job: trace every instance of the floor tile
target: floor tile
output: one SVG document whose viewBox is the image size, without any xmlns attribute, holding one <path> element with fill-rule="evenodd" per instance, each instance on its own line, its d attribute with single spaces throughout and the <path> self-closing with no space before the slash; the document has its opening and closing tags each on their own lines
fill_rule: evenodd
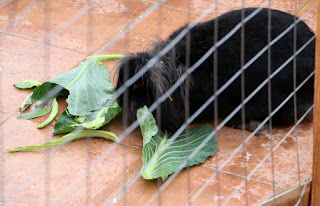
<svg viewBox="0 0 320 206">
<path fill-rule="evenodd" d="M 127 136 L 126 135 L 121 143 L 122 144 L 124 144 L 142 150 L 143 146 L 143 138 L 139 127 L 138 127 L 130 133 Z M 102 129 L 108 131 L 110 131 L 114 133 L 120 138 L 124 131 L 126 127 L 123 124 L 122 117 L 122 113 L 120 113 L 116 118 L 109 123 L 100 129 Z M 128 122 L 128 127 L 131 123 L 132 122 Z"/>
<path fill-rule="evenodd" d="M 297 162 L 296 149 L 296 140 L 294 132 L 275 150 L 273 157 L 273 161 L 274 175 L 272 173 L 272 165 L 271 156 L 260 166 L 250 178 L 269 184 L 273 183 L 273 175 L 277 185 L 284 177 L 294 167 Z M 240 150 L 222 170 L 228 172 L 238 175 L 244 176 L 250 174 L 270 152 L 270 147 L 271 141 L 268 134 L 262 134 L 255 136 L 246 144 L 246 150 L 245 155 L 243 149 Z M 207 160 L 203 165 L 214 169 L 217 168 L 217 160 L 219 161 L 218 165 L 222 165 L 239 145 L 243 142 L 242 135 L 242 131 L 229 128 L 223 128 L 217 135 L 219 146 L 218 152 L 212 157 Z M 298 140 L 299 156 L 301 157 L 302 154 L 306 149 L 313 137 L 312 123 L 305 122 L 298 129 Z M 300 170 L 301 180 L 306 178 L 312 173 L 312 145 L 307 151 L 307 152 L 300 164 Z M 289 130 L 291 128 L 277 128 L 273 129 L 274 140 L 272 145 L 276 146 Z M 298 181 L 297 170 L 280 186 L 286 188 L 294 184 Z M 251 133 L 246 131 L 245 134 L 248 135 Z"/>
<path fill-rule="evenodd" d="M 142 164 L 141 159 L 141 151 L 136 150 L 119 145 L 115 145 L 115 150 L 105 158 L 90 172 L 84 173 L 89 165 L 94 165 L 101 155 L 113 145 L 111 142 L 97 139 L 83 140 L 79 140 L 60 147 L 31 152 L 4 153 L 3 149 L 21 146 L 32 145 L 46 142 L 56 138 L 51 135 L 51 129 L 37 130 L 33 121 L 11 119 L 0 127 L 0 131 L 5 131 L 1 136 L 2 143 L 0 152 L 4 159 L 2 175 L 5 179 L 4 189 L 7 199 L 5 203 L 9 205 L 25 204 L 30 205 L 40 205 L 44 203 L 59 203 L 64 205 L 87 204 L 99 204 L 120 189 L 123 184 L 134 174 L 139 170 Z M 75 189 L 68 193 L 68 189 L 83 173 L 85 178 L 79 182 Z"/>
<path fill-rule="evenodd" d="M 1 125 L 5 122 L 9 120 L 11 118 L 12 118 L 13 115 L 12 114 L 0 113 L 0 125 Z"/>
<path fill-rule="evenodd" d="M 287 188 L 295 184 L 300 180 L 303 180 L 309 177 L 312 173 L 312 162 L 313 158 L 312 156 L 313 146 L 311 142 L 313 138 L 313 131 L 311 123 L 306 123 L 298 129 L 298 140 L 297 139 L 294 133 L 289 136 L 279 148 L 275 152 L 273 157 L 274 161 L 273 165 L 270 157 L 256 172 L 251 178 L 257 179 L 264 182 L 272 183 L 272 173 L 266 171 L 272 171 L 272 166 L 274 169 L 274 175 L 275 183 L 277 184 L 285 178 L 285 181 L 280 186 Z M 286 178 L 284 177 L 297 165 L 297 149 L 298 147 L 299 159 L 305 153 L 299 164 L 299 174 L 297 168 L 293 171 L 291 175 Z M 280 135 L 275 134 L 275 139 L 279 138 L 284 136 L 282 131 Z M 278 143 L 278 140 L 274 141 Z M 299 145 L 297 146 L 297 140 Z"/>
<path fill-rule="evenodd" d="M 85 57 L 85 55 L 63 49 L 47 46 L 41 49 L 38 49 L 39 44 L 29 41 L 10 36 L 2 36 L 1 41 L 1 51 L 0 49 L 1 60 L 0 65 L 2 69 L 1 74 L 1 86 L 0 93 L 6 98 L 1 99 L 1 104 L 0 111 L 11 113 L 18 110 L 19 107 L 24 100 L 31 92 L 31 90 L 21 90 L 14 87 L 13 84 L 28 79 L 33 79 L 42 82 L 50 79 L 71 69 L 81 62 Z"/>
<path fill-rule="evenodd" d="M 212 171 L 198 167 L 191 167 L 189 175 L 187 170 L 183 170 L 164 190 L 159 197 L 154 200 L 152 205 L 157 205 L 160 203 L 163 205 L 186 205 L 189 197 L 191 199 L 205 183 L 213 173 Z M 240 184 L 243 179 L 224 174 L 219 174 L 219 181 L 215 177 L 195 200 L 191 205 L 217 205 L 219 198 L 222 204 L 234 190 L 236 186 Z M 155 180 L 149 181 L 139 178 L 134 182 L 120 198 L 116 199 L 117 205 L 122 205 L 127 201 L 134 201 L 136 205 L 144 205 L 155 194 L 157 194 L 158 188 L 165 183 L 159 183 Z M 271 188 L 253 182 L 249 182 L 247 191 L 248 195 L 248 203 L 251 204 L 263 199 L 271 190 Z M 241 187 L 234 197 L 230 201 L 227 205 L 245 205 L 245 187 Z M 218 185 L 220 189 L 220 196 L 217 192 Z M 190 182 L 188 182 L 188 174 Z"/>
<path fill-rule="evenodd" d="M 0 133 L 0 193 L 6 196 L 8 205 L 41 205 L 45 204 L 82 205 L 86 204 L 103 205 L 110 200 L 118 205 L 128 204 L 143 205 L 158 191 L 158 182 L 145 180 L 140 176 L 119 199 L 112 198 L 133 175 L 139 171 L 142 165 L 141 157 L 142 137 L 139 128 L 130 133 L 120 145 L 99 139 L 79 140 L 60 147 L 32 152 L 4 153 L 3 149 L 38 144 L 50 141 L 58 137 L 52 135 L 54 121 L 50 126 L 40 130 L 35 127 L 47 117 L 38 118 L 34 120 L 18 120 L 14 114 L 24 99 L 31 91 L 16 90 L 12 85 L 26 79 L 34 79 L 44 81 L 67 71 L 77 65 L 86 57 L 85 53 L 95 51 L 103 45 L 108 45 L 98 53 L 125 53 L 141 51 L 159 36 L 164 39 L 175 30 L 189 21 L 195 19 L 215 2 L 205 0 L 190 0 L 190 13 L 186 12 L 188 8 L 187 1 L 166 1 L 165 6 L 157 9 L 149 16 L 141 21 L 129 34 L 121 39 L 121 31 L 153 4 L 148 1 L 104 0 L 94 5 L 91 14 L 86 13 L 50 41 L 53 46 L 41 47 L 38 41 L 42 41 L 45 35 L 61 26 L 86 5 L 89 0 L 63 0 L 51 1 L 46 5 L 41 1 L 34 1 L 34 8 L 30 7 L 31 0 L 13 2 L 6 7 L 0 8 L 0 66 L 1 70 Z M 245 205 L 245 194 L 248 194 L 248 204 L 253 204 L 265 198 L 272 190 L 272 181 L 278 184 L 296 164 L 296 144 L 299 149 L 300 157 L 312 139 L 312 123 L 303 123 L 298 130 L 298 146 L 294 133 L 274 152 L 274 176 L 270 158 L 257 170 L 248 183 L 248 191 L 242 186 L 227 205 Z M 203 163 L 190 169 L 190 180 L 188 184 L 188 170 L 184 169 L 161 194 L 161 200 L 157 199 L 152 204 L 175 205 L 184 205 L 208 180 L 217 168 L 216 159 L 220 166 L 242 142 L 243 135 L 247 136 L 251 133 L 224 127 L 217 135 L 219 146 L 218 152 Z M 253 137 L 246 146 L 247 153 L 243 154 L 242 150 L 225 166 L 217 179 L 213 179 L 195 201 L 193 205 L 217 205 L 218 199 L 223 203 L 243 180 L 243 176 L 251 172 L 270 151 L 270 137 L 266 134 Z M 312 144 L 299 165 L 300 179 L 304 179 L 311 174 L 312 164 Z M 120 135 L 124 129 L 121 115 L 102 128 Z M 274 0 L 271 7 L 292 13 L 294 12 L 294 1 Z M 241 7 L 242 0 L 232 1 L 223 1 L 219 6 L 219 14 Z M 299 179 L 297 168 L 283 183 L 278 191 L 296 184 Z M 306 15 L 305 21 L 315 32 L 317 15 L 315 10 Z M 317 0 L 311 0 L 304 6 L 305 0 L 298 0 L 298 8 L 303 7 L 298 14 L 300 18 Z M 112 82 L 116 85 L 117 75 L 115 69 L 116 61 L 105 63 L 108 67 Z M 275 145 L 290 128 L 274 128 Z M 115 149 L 91 171 L 86 171 L 89 165 L 96 163 L 104 153 L 111 148 Z M 246 6 L 259 6 L 263 0 L 245 0 Z M 67 107 L 66 102 L 59 98 L 59 115 Z M 26 13 L 16 22 L 11 21 L 21 10 Z M 76 184 L 79 176 L 84 177 Z M 247 172 L 243 170 L 247 162 Z M 217 194 L 219 184 L 220 195 Z M 214 11 L 208 14 L 214 16 Z M 213 17 L 206 17 L 206 21 Z M 117 43 L 112 45 L 119 38 Z"/>
<path fill-rule="evenodd" d="M 267 4 L 263 7 L 268 7 L 268 1 L 262 0 L 235 0 L 230 3 L 230 1 L 224 0 L 218 2 L 218 6 L 213 6 L 217 1 L 207 0 L 185 0 L 179 1 L 171 0 L 167 0 L 163 5 L 171 8 L 175 8 L 181 10 L 188 11 L 199 14 L 204 14 L 202 13 L 206 12 L 209 8 L 208 15 L 213 16 L 221 15 L 227 12 L 235 9 L 239 9 L 245 7 L 259 7 L 267 1 Z M 271 8 L 281 10 L 293 14 L 295 13 L 295 1 L 287 0 L 273 0 L 271 4 Z M 302 0 L 297 0 L 297 8 L 299 9 L 301 8 L 297 15 L 300 17 L 312 7 L 316 2 L 315 0 L 310 1 Z M 315 10 L 305 16 L 305 20 L 310 27 L 316 32 L 316 25 L 315 20 L 317 14 Z M 148 2 L 156 2 L 156 0 L 149 0 Z"/>
<path fill-rule="evenodd" d="M 104 0 L 93 3 L 91 13 L 85 10 L 76 21 L 72 22 L 67 28 L 51 39 L 50 43 L 80 51 L 90 53 L 94 51 L 123 29 L 128 23 L 132 21 L 148 8 L 148 5 L 137 1 L 113 0 Z M 28 1 L 16 2 L 15 1 L 0 9 L 1 16 L 0 21 L 0 29 L 4 31 L 29 37 L 38 40 L 43 40 L 45 36 L 61 27 L 70 20 L 73 16 L 78 14 L 84 8 L 89 7 L 89 0 L 81 1 L 62 0 L 50 1 L 46 5 L 43 1 L 38 4 L 16 23 L 11 20 L 20 14 L 32 1 Z"/>
<path fill-rule="evenodd" d="M 160 7 L 154 11 L 151 15 L 144 19 L 135 27 L 123 38 L 121 38 L 119 42 L 114 46 L 100 51 L 102 53 L 133 53 L 145 50 L 146 48 L 160 37 L 161 39 L 165 39 L 172 33 L 176 30 L 188 23 L 189 20 L 194 20 L 198 18 L 198 15 L 190 14 L 180 11 Z"/>
<path fill-rule="evenodd" d="M 107 46 L 99 51 L 99 54 L 113 54 L 117 53 L 124 54 L 134 53 L 146 50 L 148 47 L 160 37 L 161 39 L 165 39 L 173 32 L 177 29 L 185 25 L 188 21 L 188 14 L 184 12 L 178 11 L 173 10 L 165 8 L 158 8 L 149 16 L 145 19 L 128 33 L 125 37 L 119 36 L 112 40 L 111 42 L 118 42 L 114 44 L 110 43 L 111 46 Z M 117 61 L 109 61 L 105 63 L 108 68 L 113 84 L 117 84 L 116 83 L 118 76 L 116 71 Z M 191 14 L 190 17 L 191 21 L 199 17 L 198 16 Z"/>
</svg>

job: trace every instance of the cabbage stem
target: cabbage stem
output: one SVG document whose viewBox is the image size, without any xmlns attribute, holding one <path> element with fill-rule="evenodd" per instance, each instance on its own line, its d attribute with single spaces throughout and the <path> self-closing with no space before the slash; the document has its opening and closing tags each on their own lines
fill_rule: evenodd
<svg viewBox="0 0 320 206">
<path fill-rule="evenodd" d="M 43 144 L 31 146 L 21 147 L 14 148 L 5 150 L 6 152 L 10 152 L 27 151 L 40 149 L 45 148 L 58 146 L 72 141 L 85 138 L 96 137 L 102 138 L 114 141 L 118 140 L 117 136 L 113 133 L 101 130 L 78 130 L 80 131 L 75 131 L 70 133 L 50 142 Z"/>
<path fill-rule="evenodd" d="M 96 55 L 88 56 L 87 59 L 95 58 L 99 61 L 101 61 L 114 60 L 123 58 L 126 55 L 118 54 L 106 54 L 104 55 Z"/>
</svg>

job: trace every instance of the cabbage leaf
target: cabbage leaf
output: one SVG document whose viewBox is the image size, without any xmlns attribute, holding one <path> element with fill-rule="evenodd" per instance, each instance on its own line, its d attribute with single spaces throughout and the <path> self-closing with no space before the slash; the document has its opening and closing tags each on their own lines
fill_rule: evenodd
<svg viewBox="0 0 320 206">
<path fill-rule="evenodd" d="M 121 112 L 121 108 L 117 103 L 116 101 L 108 101 L 98 109 L 91 114 L 87 116 L 77 117 L 73 116 L 66 110 L 55 120 L 57 121 L 54 127 L 54 131 L 53 134 L 57 134 L 70 132 L 78 128 L 87 129 L 98 129 L 108 123 L 117 116 L 117 114 Z M 79 119 L 83 120 L 79 124 Z"/>
<path fill-rule="evenodd" d="M 21 89 L 28 89 L 39 86 L 40 84 L 41 86 L 41 83 L 35 80 L 23 80 L 25 81 L 14 84 L 15 87 Z"/>
<path fill-rule="evenodd" d="M 98 109 L 108 100 L 112 98 L 114 87 L 110 81 L 110 77 L 108 73 L 107 68 L 96 58 L 88 58 L 87 60 L 78 65 L 78 66 L 67 72 L 57 76 L 37 87 L 33 92 L 32 99 L 37 100 L 46 101 L 62 94 L 66 94 L 67 89 L 69 93 L 67 100 L 69 113 L 74 116 L 83 116 L 91 114 L 93 110 L 94 111 Z"/>
<path fill-rule="evenodd" d="M 218 143 L 216 137 L 211 133 L 215 132 L 210 124 L 203 124 L 193 129 L 186 130 L 181 134 L 170 144 L 167 143 L 172 136 L 165 132 L 163 133 L 159 132 L 152 114 L 148 112 L 147 107 L 138 109 L 137 116 L 143 137 L 143 158 L 142 156 L 143 165 L 141 172 L 144 179 L 155 179 L 161 177 L 163 181 L 168 178 L 168 176 L 177 170 L 182 166 L 183 168 L 203 163 L 207 158 L 215 153 L 218 147 Z M 208 136 L 209 140 L 193 157 L 189 158 L 192 152 L 196 150 Z"/>
</svg>

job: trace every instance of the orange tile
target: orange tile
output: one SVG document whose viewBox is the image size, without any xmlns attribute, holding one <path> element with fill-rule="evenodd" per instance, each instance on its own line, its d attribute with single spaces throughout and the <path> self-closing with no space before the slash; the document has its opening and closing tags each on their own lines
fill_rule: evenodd
<svg viewBox="0 0 320 206">
<path fill-rule="evenodd" d="M 11 118 L 13 118 L 13 115 L 11 114 L 12 115 L 4 113 L 0 113 L 0 125 L 1 125 L 5 122 L 7 121 Z"/>
<path fill-rule="evenodd" d="M 26 40 L 10 36 L 3 36 L 1 39 L 1 49 L 0 53 L 2 58 L 0 64 L 2 68 L 1 88 L 0 91 L 3 97 L 1 101 L 0 111 L 11 113 L 17 111 L 19 107 L 24 100 L 31 92 L 31 90 L 21 90 L 14 87 L 13 84 L 28 79 L 34 79 L 43 82 L 50 79 L 71 69 L 82 61 L 85 57 L 85 55 L 59 48 L 46 46 L 42 49 L 36 49 L 32 55 L 28 52 L 33 52 L 33 48 L 40 45 L 39 44 Z"/>
<path fill-rule="evenodd" d="M 145 50 L 148 46 L 159 38 L 165 39 L 172 33 L 179 28 L 183 26 L 188 23 L 189 16 L 186 12 L 178 11 L 166 8 L 162 8 L 160 7 L 154 11 L 151 15 L 144 19 L 135 27 L 123 38 L 119 39 L 120 40 L 117 44 L 110 48 L 106 48 L 99 53 L 133 53 Z M 200 16 L 192 14 L 190 16 L 190 20 L 194 20 Z"/>
<path fill-rule="evenodd" d="M 128 2 L 124 0 L 105 0 L 94 3 L 89 13 L 87 9 L 78 19 L 51 40 L 51 43 L 76 50 L 89 53 L 93 52 L 119 32 L 129 23 L 139 16 L 144 11 L 149 7 L 143 3 L 135 1 Z M 0 28 L 4 31 L 24 36 L 38 40 L 42 40 L 50 32 L 52 32 L 67 22 L 82 9 L 89 5 L 90 0 L 82 1 L 61 0 L 55 1 L 50 1 L 47 5 L 43 2 L 40 3 L 23 18 L 20 18 L 16 25 L 10 27 L 11 20 L 15 17 L 33 1 L 16 2 L 12 2 L 0 10 L 1 15 L 0 22 Z"/>
<path fill-rule="evenodd" d="M 130 146 L 134 147 L 141 150 L 143 147 L 143 138 L 139 127 L 138 127 L 125 137 L 121 143 Z M 120 138 L 120 136 L 124 131 L 125 128 L 122 121 L 122 113 L 120 113 L 116 118 L 109 123 L 100 129 L 102 129 L 108 131 L 110 131 L 114 133 Z M 132 123 L 128 122 L 128 126 Z"/>
<path fill-rule="evenodd" d="M 157 205 L 160 203 L 163 205 L 183 205 L 187 204 L 188 200 L 194 197 L 194 196 L 210 177 L 213 173 L 213 171 L 198 167 L 191 167 L 189 175 L 189 183 L 188 180 L 188 174 L 187 170 L 183 170 L 163 191 L 158 198 L 154 200 L 152 205 Z M 220 174 L 219 177 L 219 181 L 215 178 L 209 182 L 208 186 L 202 191 L 192 204 L 195 205 L 217 205 L 220 198 L 221 204 L 231 195 L 235 188 L 244 180 L 230 175 Z M 135 181 L 118 199 L 106 199 L 106 202 L 111 201 L 116 201 L 116 205 L 122 205 L 126 202 L 135 202 L 135 205 L 143 205 L 148 202 L 150 198 L 158 192 L 159 187 L 163 185 L 161 180 L 158 184 L 157 180 L 150 181 L 140 178 Z M 228 205 L 245 205 L 245 193 L 248 193 L 248 203 L 251 204 L 263 199 L 271 190 L 271 188 L 252 182 L 248 182 L 248 190 L 243 186 L 230 201 Z M 219 187 L 220 191 L 220 196 L 217 192 Z"/>
<path fill-rule="evenodd" d="M 268 154 L 270 151 L 270 140 L 266 134 L 261 134 L 258 136 L 254 136 L 246 145 L 246 154 L 244 154 L 244 150 L 240 150 L 222 170 L 238 175 L 244 176 L 250 174 L 257 166 Z M 273 157 L 274 159 L 273 163 L 275 183 L 278 184 L 289 171 L 293 168 L 297 161 L 296 152 L 296 145 L 294 133 L 293 133 L 276 149 Z M 242 142 L 242 131 L 229 128 L 223 128 L 218 134 L 219 150 L 214 156 L 209 158 L 203 165 L 213 169 L 217 168 L 216 161 L 218 160 L 220 166 L 226 161 L 233 152 Z M 312 139 L 312 123 L 304 123 L 298 128 L 299 154 L 301 156 Z M 254 174 L 251 178 L 264 182 L 271 185 L 273 180 L 272 171 L 271 157 L 269 157 Z M 300 170 L 301 180 L 308 177 L 311 173 L 312 165 L 312 148 L 311 146 L 300 164 Z M 274 138 L 273 145 L 278 144 L 290 128 L 273 128 L 273 134 Z M 298 180 L 297 172 L 294 172 L 281 186 L 286 188 L 295 184 Z M 250 134 L 250 132 L 245 131 L 246 136 Z M 244 167 L 246 163 L 248 167 Z"/>
<path fill-rule="evenodd" d="M 123 37 L 119 36 L 109 42 L 118 42 L 114 44 L 110 43 L 111 46 L 107 46 L 99 51 L 99 54 L 109 54 L 118 53 L 123 54 L 134 53 L 145 50 L 146 48 L 160 37 L 161 39 L 165 39 L 173 32 L 180 27 L 185 25 L 188 21 L 188 14 L 184 12 L 178 11 L 173 10 L 165 8 L 157 8 L 151 15 L 144 19 L 125 36 Z M 108 68 L 113 83 L 115 86 L 118 76 L 116 69 L 116 61 L 108 61 L 104 63 Z M 190 15 L 191 20 L 195 20 L 199 16 L 192 14 Z M 204 18 L 207 20 L 210 18 Z"/>
<path fill-rule="evenodd" d="M 181 10 L 193 12 L 198 14 L 202 14 L 214 5 L 216 1 L 208 0 L 184 0 L 178 1 L 172 0 L 168 0 L 162 5 Z M 224 0 L 222 1 L 220 0 L 217 7 L 217 14 L 221 15 L 229 11 L 246 7 L 260 7 L 267 1 L 263 0 L 235 0 L 230 3 L 230 1 Z M 284 11 L 293 14 L 295 13 L 295 1 L 287 0 L 273 0 L 271 4 L 271 8 Z M 314 1 L 299 0 L 297 3 L 297 7 L 298 9 L 302 8 L 300 12 L 298 12 L 298 17 L 300 17 L 312 7 L 316 2 Z M 316 20 L 317 18 L 316 11 L 314 10 L 306 16 L 305 20 L 308 25 L 316 32 Z M 215 6 L 210 10 L 208 15 L 212 16 L 216 16 Z M 150 2 L 156 2 L 156 0 L 150 0 Z M 269 7 L 267 3 L 264 7 Z"/>
<path fill-rule="evenodd" d="M 37 45 L 36 41 L 42 40 L 44 36 L 60 26 L 87 4 L 88 0 L 74 1 L 66 0 L 50 1 L 51 10 L 46 10 L 43 2 L 31 10 L 12 27 L 8 27 L 9 21 L 32 2 L 28 1 L 14 1 L 9 5 L 0 9 L 0 32 L 9 32 L 10 35 L 1 34 L 0 39 L 1 94 L 0 119 L 1 142 L 0 146 L 3 170 L 0 174 L 5 196 L 11 196 L 5 203 L 9 205 L 37 205 L 58 203 L 63 205 L 104 204 L 109 200 L 115 201 L 117 205 L 134 202 L 135 205 L 143 205 L 158 190 L 157 181 L 144 180 L 140 177 L 118 200 L 111 199 L 134 174 L 140 170 L 142 163 L 141 158 L 142 138 L 139 127 L 126 137 L 123 143 L 128 146 L 117 145 L 114 151 L 90 172 L 85 177 L 71 192 L 64 195 L 80 175 L 84 174 L 89 165 L 94 163 L 107 150 L 114 146 L 111 142 L 98 139 L 82 140 L 76 141 L 62 147 L 42 150 L 34 152 L 4 153 L 3 149 L 21 146 L 33 145 L 50 141 L 57 138 L 51 134 L 53 130 L 52 126 L 39 130 L 35 127 L 47 117 L 38 118 L 34 121 L 26 120 L 19 120 L 14 116 L 8 117 L 16 111 L 24 99 L 30 92 L 15 89 L 11 84 L 27 79 L 47 80 L 72 68 L 85 58 L 84 52 L 91 52 L 118 38 L 114 37 L 152 4 L 141 1 L 106 0 L 92 9 L 90 30 L 88 30 L 88 21 L 89 17 L 87 13 L 60 34 L 52 39 L 51 43 L 59 46 L 46 46 L 27 58 L 28 53 Z M 139 24 L 125 37 L 113 46 L 102 49 L 99 53 L 124 53 L 141 51 L 158 36 L 165 38 L 175 30 L 188 22 L 188 15 L 192 21 L 199 16 L 180 10 L 187 10 L 187 1 L 168 1 L 164 5 L 177 9 L 161 8 L 156 10 Z M 217 154 L 207 160 L 201 167 L 197 166 L 190 169 L 190 185 L 187 179 L 188 173 L 186 169 L 161 193 L 161 204 L 166 205 L 178 205 L 185 204 L 211 176 L 216 168 L 216 159 L 222 164 L 242 142 L 242 131 L 225 127 L 218 133 L 219 149 Z M 216 205 L 219 198 L 222 204 L 226 199 L 243 180 L 230 174 L 244 176 L 244 158 L 241 150 L 223 170 L 219 180 L 214 179 L 195 201 L 194 205 Z M 245 205 L 245 194 L 248 194 L 248 204 L 252 204 L 263 199 L 272 191 L 271 187 L 256 182 L 259 181 L 271 185 L 272 179 L 271 162 L 269 158 L 251 178 L 258 181 L 248 181 L 248 191 L 243 186 L 227 205 Z M 274 153 L 274 177 L 276 184 L 289 172 L 296 162 L 296 142 L 294 136 L 290 136 Z M 253 170 L 269 151 L 270 139 L 264 134 L 252 139 L 247 146 L 247 173 Z M 298 131 L 300 156 L 312 138 L 312 124 L 303 124 Z M 300 178 L 303 179 L 309 176 L 312 168 L 312 149 L 309 149 L 300 165 Z M 207 0 L 190 0 L 190 11 L 202 14 L 212 3 Z M 103 128 L 119 135 L 124 131 L 121 115 Z M 294 1 L 272 1 L 272 8 L 294 13 Z M 241 0 L 232 2 L 225 1 L 219 5 L 219 14 L 241 7 Z M 298 173 L 296 169 L 280 187 L 286 188 L 298 182 Z M 317 16 L 315 10 L 306 16 L 306 23 L 315 31 Z M 288 128 L 274 128 L 275 144 L 279 141 Z M 115 62 L 106 62 L 114 84 L 116 83 L 117 75 L 114 69 Z M 246 6 L 259 6 L 262 1 L 247 0 Z M 67 105 L 64 100 L 59 100 L 59 115 Z M 302 15 L 311 7 L 309 2 L 297 16 Z M 88 41 L 88 31 L 92 32 L 92 42 Z M 45 19 L 46 13 L 50 15 L 50 24 Z M 218 182 L 220 186 L 220 198 L 217 194 Z M 300 0 L 297 6 L 302 6 L 305 1 Z M 159 204 L 159 198 L 153 204 Z M 250 132 L 244 132 L 246 137 Z M 130 13 L 127 18 L 126 11 Z"/>
<path fill-rule="evenodd" d="M 274 154 L 274 162 L 273 164 L 275 180 L 277 185 L 293 168 L 297 163 L 297 152 L 296 147 L 298 147 L 299 156 L 300 158 L 305 151 L 306 153 L 301 161 L 300 159 L 299 168 L 299 174 L 297 169 L 295 169 L 292 174 L 285 179 L 284 183 L 281 184 L 281 186 L 287 188 L 295 184 L 299 181 L 299 175 L 301 180 L 303 180 L 310 176 L 312 172 L 312 152 L 313 146 L 311 145 L 307 150 L 307 147 L 312 140 L 313 136 L 312 123 L 304 123 L 298 130 L 298 140 L 299 144 L 297 145 L 295 134 L 293 133 L 287 138 L 285 142 L 280 145 L 279 149 L 276 150 Z M 272 177 L 271 170 L 272 172 L 272 163 L 270 157 L 252 177 L 261 181 L 271 183 Z M 276 143 L 278 142 L 277 138 L 283 137 L 284 131 L 279 134 L 275 134 Z"/>
<path fill-rule="evenodd" d="M 97 204 L 103 201 L 120 189 L 123 184 L 134 174 L 139 170 L 142 164 L 141 159 L 141 152 L 133 149 L 117 145 L 114 151 L 108 156 L 90 172 L 87 173 L 76 189 L 69 193 L 64 197 L 63 195 L 70 186 L 76 181 L 79 176 L 83 175 L 90 164 L 94 164 L 98 159 L 100 155 L 111 147 L 113 143 L 106 141 L 97 139 L 83 140 L 79 140 L 63 146 L 59 148 L 45 149 L 40 151 L 11 153 L 4 153 L 3 149 L 21 146 L 32 145 L 46 142 L 56 138 L 51 135 L 51 129 L 37 130 L 33 121 L 11 119 L 0 127 L 0 131 L 6 131 L 2 135 L 3 144 L 0 152 L 4 159 L 4 168 L 3 172 L 5 180 L 4 185 L 5 196 L 9 198 L 5 203 L 9 205 L 23 204 L 34 205 L 40 205 L 46 202 L 53 203 L 62 198 L 61 204 Z M 50 200 L 45 199 L 50 195 Z"/>
</svg>

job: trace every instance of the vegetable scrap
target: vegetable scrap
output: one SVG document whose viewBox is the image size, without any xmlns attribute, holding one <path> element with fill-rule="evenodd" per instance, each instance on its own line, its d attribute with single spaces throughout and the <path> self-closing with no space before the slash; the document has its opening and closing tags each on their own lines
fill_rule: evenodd
<svg viewBox="0 0 320 206">
<path fill-rule="evenodd" d="M 169 141 L 172 136 L 166 132 L 163 133 L 159 132 L 154 118 L 152 114 L 148 112 L 148 108 L 145 106 L 137 111 L 137 116 L 143 137 L 143 158 L 142 156 L 143 165 L 141 172 L 144 179 L 156 179 L 161 177 L 163 181 L 167 179 L 170 174 L 180 169 L 202 163 L 210 156 L 214 155 L 218 147 L 218 143 L 216 138 L 214 135 L 214 130 L 210 124 L 203 124 L 193 129 L 184 130 L 175 140 L 171 142 Z"/>
</svg>

